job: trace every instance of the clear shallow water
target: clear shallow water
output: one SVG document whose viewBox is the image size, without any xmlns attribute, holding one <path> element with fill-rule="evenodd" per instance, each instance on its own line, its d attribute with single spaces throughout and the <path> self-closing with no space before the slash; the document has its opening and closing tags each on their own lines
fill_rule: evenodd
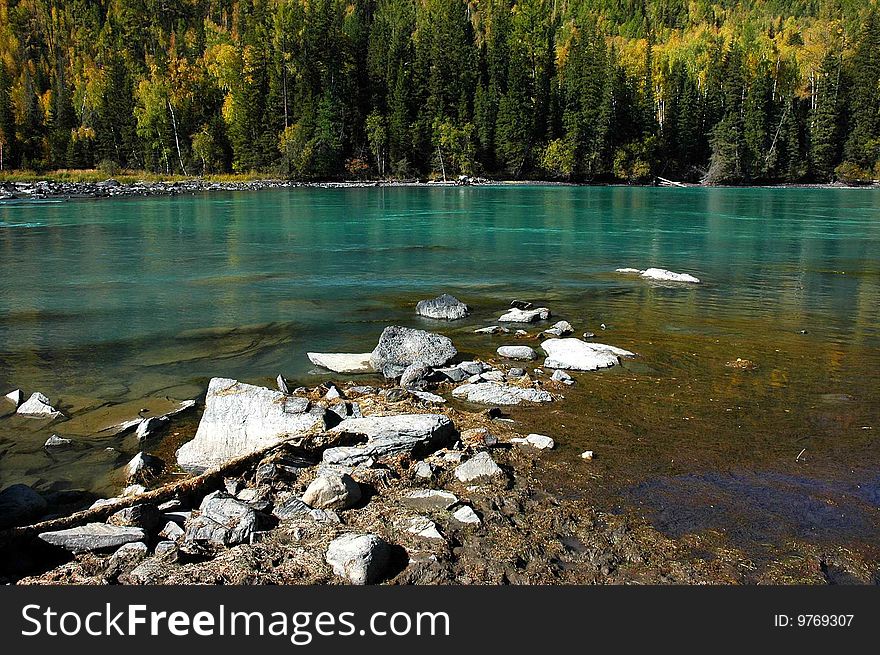
<svg viewBox="0 0 880 655">
<path fill-rule="evenodd" d="M 641 357 L 625 368 L 582 376 L 560 409 L 561 457 L 575 456 L 583 446 L 603 448 L 608 457 L 596 467 L 620 486 L 679 476 L 696 470 L 769 467 L 790 474 L 845 478 L 855 484 L 880 462 L 870 426 L 877 431 L 880 353 L 880 192 L 864 190 L 786 189 L 680 189 L 535 187 L 306 189 L 177 197 L 0 205 L 0 389 L 41 390 L 73 416 L 86 408 L 156 396 L 191 397 L 201 393 L 209 376 L 220 375 L 267 383 L 279 372 L 300 381 L 315 380 L 305 351 L 368 351 L 387 324 L 419 326 L 448 333 L 462 351 L 488 357 L 503 339 L 472 335 L 473 328 L 491 324 L 513 297 L 545 302 L 559 317 L 600 334 L 601 340 L 637 351 Z M 64 434 L 64 423 L 44 427 L 15 418 L 0 419 L 0 485 L 23 482 L 107 491 L 114 484 L 106 473 L 128 457 L 105 454 L 106 440 L 95 438 L 71 453 L 49 456 L 40 447 L 50 433 Z M 465 322 L 444 325 L 413 316 L 414 302 L 448 290 L 473 306 L 474 314 Z M 705 280 L 699 287 L 667 287 L 612 273 L 624 266 L 656 266 L 692 273 Z M 756 360 L 760 369 L 749 374 L 723 366 L 737 356 Z M 792 463 L 806 438 L 814 459 Z M 526 410 L 522 421 L 543 419 Z M 109 443 L 130 452 L 132 444 Z"/>
</svg>

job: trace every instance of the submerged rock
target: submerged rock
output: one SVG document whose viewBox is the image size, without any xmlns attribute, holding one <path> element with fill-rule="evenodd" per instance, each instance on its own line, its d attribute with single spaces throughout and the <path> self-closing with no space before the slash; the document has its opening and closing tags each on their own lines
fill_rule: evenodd
<svg viewBox="0 0 880 655">
<path fill-rule="evenodd" d="M 615 272 L 627 274 L 639 274 L 642 278 L 660 281 L 691 283 L 701 283 L 700 279 L 689 274 L 683 273 L 679 273 L 659 268 L 650 268 L 643 270 L 631 268 L 618 268 Z"/>
<path fill-rule="evenodd" d="M 426 453 L 450 440 L 455 432 L 452 421 L 443 415 L 435 414 L 416 414 L 412 415 L 380 416 L 347 419 L 328 431 L 332 433 L 366 437 L 366 443 L 356 446 L 345 446 L 329 448 L 323 452 L 323 463 L 328 464 L 339 464 L 351 466 L 403 452 Z"/>
<path fill-rule="evenodd" d="M 507 322 L 530 323 L 539 320 L 546 320 L 550 318 L 551 314 L 550 310 L 544 306 L 539 308 L 526 309 L 513 308 L 498 318 L 499 322 Z"/>
<path fill-rule="evenodd" d="M 136 437 L 138 441 L 142 441 L 156 434 L 165 428 L 168 424 L 170 420 L 167 416 L 145 418 L 137 427 L 136 432 Z"/>
<path fill-rule="evenodd" d="M 159 458 L 143 452 L 139 452 L 126 466 L 126 478 L 129 483 L 133 482 L 144 481 L 159 474 L 164 467 L 164 462 Z"/>
<path fill-rule="evenodd" d="M 398 326 L 389 326 L 384 329 L 377 345 L 370 356 L 370 361 L 375 371 L 382 371 L 386 378 L 396 378 L 410 365 L 418 362 L 427 366 L 436 367 L 443 366 L 456 355 L 457 351 L 449 338 L 430 332 Z"/>
<path fill-rule="evenodd" d="M 38 392 L 34 392 L 28 399 L 17 408 L 16 413 L 26 416 L 30 416 L 44 418 L 58 418 L 63 416 L 63 413 L 54 408 L 46 396 Z"/>
<path fill-rule="evenodd" d="M 219 465 L 230 459 L 251 453 L 273 445 L 288 437 L 303 434 L 317 428 L 323 428 L 325 410 L 321 409 L 313 413 L 301 412 L 299 406 L 294 407 L 287 405 L 291 398 L 278 391 L 242 383 L 232 379 L 214 378 L 209 384 L 204 412 L 193 440 L 183 445 L 177 452 L 178 464 L 187 471 L 198 471 Z"/>
<path fill-rule="evenodd" d="M 57 448 L 64 448 L 72 445 L 73 441 L 69 439 L 61 437 L 56 434 L 52 434 L 47 440 L 44 444 L 44 448 L 50 449 Z"/>
<path fill-rule="evenodd" d="M 462 385 L 453 390 L 452 395 L 469 402 L 496 405 L 517 405 L 523 402 L 543 403 L 552 401 L 552 396 L 546 391 L 529 387 L 527 388 L 504 384 L 496 382 L 479 382 Z"/>
<path fill-rule="evenodd" d="M 61 547 L 73 553 L 79 553 L 115 549 L 125 544 L 143 541 L 148 537 L 142 528 L 132 527 L 115 526 L 102 523 L 91 523 L 82 526 L 56 531 L 45 532 L 38 535 L 39 539 L 47 543 Z"/>
<path fill-rule="evenodd" d="M 566 338 L 564 339 L 550 339 L 542 343 L 542 347 L 548 355 L 544 362 L 544 366 L 550 368 L 589 371 L 610 367 L 619 364 L 619 358 L 625 356 L 636 356 L 632 352 L 609 345 L 597 343 L 588 343 L 575 338 Z"/>
<path fill-rule="evenodd" d="M 330 542 L 326 552 L 325 559 L 331 566 L 335 574 L 357 585 L 371 584 L 381 579 L 387 570 L 390 558 L 390 546 L 378 536 L 371 534 L 360 535 L 351 533 L 340 536 Z"/>
<path fill-rule="evenodd" d="M 497 349 L 497 354 L 508 359 L 522 360 L 527 361 L 537 358 L 537 354 L 534 349 L 528 346 L 519 346 L 514 345 L 510 346 L 502 346 Z"/>
<path fill-rule="evenodd" d="M 24 484 L 14 484 L 4 489 L 0 494 L 0 529 L 24 523 L 41 515 L 47 510 L 48 504 L 41 494 Z"/>
<path fill-rule="evenodd" d="M 370 362 L 370 357 L 371 353 L 321 353 L 309 352 L 307 355 L 312 364 L 340 374 L 361 374 L 374 372 L 374 369 Z"/>
<path fill-rule="evenodd" d="M 416 306 L 416 313 L 421 316 L 443 320 L 457 320 L 469 316 L 469 310 L 468 306 L 449 294 L 445 293 L 438 297 L 430 300 L 423 300 L 418 302 Z"/>
<path fill-rule="evenodd" d="M 509 329 L 505 327 L 496 325 L 485 327 L 474 330 L 474 333 L 481 334 L 498 334 L 509 333 Z"/>
</svg>

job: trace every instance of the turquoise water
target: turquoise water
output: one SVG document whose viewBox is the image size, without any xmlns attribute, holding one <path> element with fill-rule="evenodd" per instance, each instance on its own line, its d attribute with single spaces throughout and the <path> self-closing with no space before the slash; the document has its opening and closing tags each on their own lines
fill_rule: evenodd
<svg viewBox="0 0 880 655">
<path fill-rule="evenodd" d="M 40 390 L 70 414 L 109 403 L 135 402 L 150 396 L 195 397 L 211 376 L 222 375 L 268 384 L 279 371 L 298 382 L 325 379 L 311 372 L 306 351 L 370 351 L 385 324 L 403 324 L 445 331 L 465 353 L 489 356 L 503 339 L 472 335 L 473 328 L 490 325 L 513 297 L 541 302 L 582 330 L 601 331 L 601 340 L 637 351 L 641 357 L 625 369 L 583 376 L 571 393 L 561 457 L 595 443 L 618 455 L 608 460 L 606 473 L 623 484 L 725 466 L 790 468 L 803 438 L 834 434 L 823 461 L 805 463 L 824 475 L 874 469 L 880 460 L 869 429 L 876 429 L 880 351 L 880 191 L 838 189 L 672 189 L 520 187 L 305 189 L 158 198 L 0 204 L 0 389 Z M 40 427 L 17 418 L 0 419 L 0 486 L 17 482 L 107 490 L 108 472 L 130 456 L 131 444 L 112 443 L 123 455 L 105 455 L 106 440 L 97 438 L 68 454 L 47 455 L 40 447 L 49 433 L 65 434 L 64 423 Z M 462 323 L 441 324 L 413 316 L 415 301 L 449 291 L 474 307 L 473 315 Z M 656 285 L 613 273 L 615 268 L 658 266 L 697 275 L 705 284 L 687 288 Z M 756 360 L 760 367 L 750 376 L 723 366 L 737 356 Z M 728 426 L 726 409 L 745 406 L 752 410 Z M 610 405 L 616 418 L 605 425 L 596 417 Z M 630 448 L 635 439 L 651 439 L 651 451 Z"/>
</svg>

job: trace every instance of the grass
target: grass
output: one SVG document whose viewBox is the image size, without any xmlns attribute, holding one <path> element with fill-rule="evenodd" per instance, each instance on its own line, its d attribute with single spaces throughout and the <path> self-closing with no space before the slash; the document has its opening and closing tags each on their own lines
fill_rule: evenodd
<svg viewBox="0 0 880 655">
<path fill-rule="evenodd" d="M 273 179 L 278 177 L 263 173 L 254 173 L 222 174 L 198 176 L 169 175 L 140 170 L 125 169 L 118 171 L 115 175 L 111 175 L 104 171 L 93 169 L 60 169 L 53 171 L 39 172 L 27 170 L 0 171 L 0 183 L 30 182 L 43 181 L 81 183 L 93 183 L 102 181 L 112 178 L 123 184 L 130 184 L 138 182 L 158 183 L 167 182 L 179 182 L 200 179 L 210 182 L 227 183 L 244 182 Z"/>
</svg>

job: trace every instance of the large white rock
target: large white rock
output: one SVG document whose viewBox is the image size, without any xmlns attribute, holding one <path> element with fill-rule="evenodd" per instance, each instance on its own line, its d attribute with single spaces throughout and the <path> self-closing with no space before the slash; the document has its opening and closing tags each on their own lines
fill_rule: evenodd
<svg viewBox="0 0 880 655">
<path fill-rule="evenodd" d="M 398 378 L 408 366 L 417 362 L 433 367 L 443 366 L 458 353 L 450 338 L 435 333 L 398 326 L 389 326 L 384 329 L 377 345 L 369 357 L 374 370 L 383 372 L 386 378 Z"/>
<path fill-rule="evenodd" d="M 53 407 L 52 407 L 48 398 L 40 392 L 34 392 L 28 399 L 18 407 L 17 413 L 26 416 L 59 418 L 64 415 Z"/>
<path fill-rule="evenodd" d="M 498 348 L 497 353 L 502 357 L 510 359 L 527 361 L 537 358 L 537 353 L 531 347 L 522 345 L 506 345 Z"/>
<path fill-rule="evenodd" d="M 513 308 L 498 318 L 499 322 L 509 322 L 530 323 L 539 320 L 546 320 L 550 318 L 551 314 L 550 309 L 541 306 L 540 308 L 526 309 Z"/>
<path fill-rule="evenodd" d="M 372 373 L 374 370 L 370 362 L 370 357 L 371 353 L 321 353 L 309 352 L 307 355 L 312 364 L 340 374 L 353 374 Z"/>
<path fill-rule="evenodd" d="M 517 444 L 528 445 L 540 450 L 555 448 L 555 442 L 552 438 L 545 435 L 535 434 L 533 433 L 524 438 L 514 438 L 510 441 Z"/>
<path fill-rule="evenodd" d="M 438 297 L 433 299 L 419 301 L 416 306 L 416 313 L 425 317 L 442 320 L 457 320 L 469 316 L 469 310 L 468 306 L 449 294 L 445 293 Z"/>
<path fill-rule="evenodd" d="M 664 281 L 690 283 L 701 283 L 700 279 L 689 274 L 674 272 L 666 269 L 656 268 L 652 267 L 644 270 L 632 268 L 618 268 L 615 272 L 627 274 L 639 274 L 642 278 L 660 281 Z"/>
<path fill-rule="evenodd" d="M 457 479 L 463 483 L 467 483 L 489 478 L 499 477 L 503 477 L 503 472 L 488 452 L 483 451 L 477 454 L 459 466 L 454 470 L 454 474 Z"/>
<path fill-rule="evenodd" d="M 546 391 L 533 388 L 527 388 L 503 384 L 496 382 L 479 382 L 462 385 L 453 390 L 452 395 L 457 398 L 465 400 L 469 402 L 496 405 L 517 405 L 523 402 L 543 403 L 552 401 L 552 396 Z"/>
<path fill-rule="evenodd" d="M 323 410 L 314 412 L 303 412 L 304 404 L 289 402 L 287 396 L 279 391 L 242 383 L 231 379 L 215 378 L 210 381 L 206 398 L 205 410 L 193 440 L 183 445 L 177 452 L 178 464 L 186 470 L 194 471 L 203 470 L 219 465 L 231 459 L 269 447 L 288 437 L 306 433 L 323 425 Z"/>
<path fill-rule="evenodd" d="M 543 342 L 542 347 L 548 355 L 544 362 L 544 366 L 550 368 L 589 371 L 610 367 L 620 363 L 618 358 L 636 356 L 632 352 L 605 344 L 585 342 L 575 338 L 564 338 L 562 339 L 550 339 Z"/>
<path fill-rule="evenodd" d="M 349 418 L 329 430 L 330 433 L 352 435 L 366 437 L 366 443 L 356 446 L 335 447 L 326 449 L 323 454 L 323 462 L 327 464 L 354 465 L 361 464 L 371 459 L 376 460 L 403 452 L 413 452 L 423 454 L 451 439 L 454 433 L 454 427 L 450 418 L 437 414 L 413 414 L 392 416 L 371 416 L 359 418 Z"/>
<path fill-rule="evenodd" d="M 390 546 L 378 536 L 371 534 L 360 535 L 351 533 L 342 535 L 331 541 L 326 552 L 325 559 L 331 566 L 335 574 L 347 580 L 352 584 L 361 585 L 369 584 L 379 580 L 386 572 L 390 557 Z"/>
</svg>

